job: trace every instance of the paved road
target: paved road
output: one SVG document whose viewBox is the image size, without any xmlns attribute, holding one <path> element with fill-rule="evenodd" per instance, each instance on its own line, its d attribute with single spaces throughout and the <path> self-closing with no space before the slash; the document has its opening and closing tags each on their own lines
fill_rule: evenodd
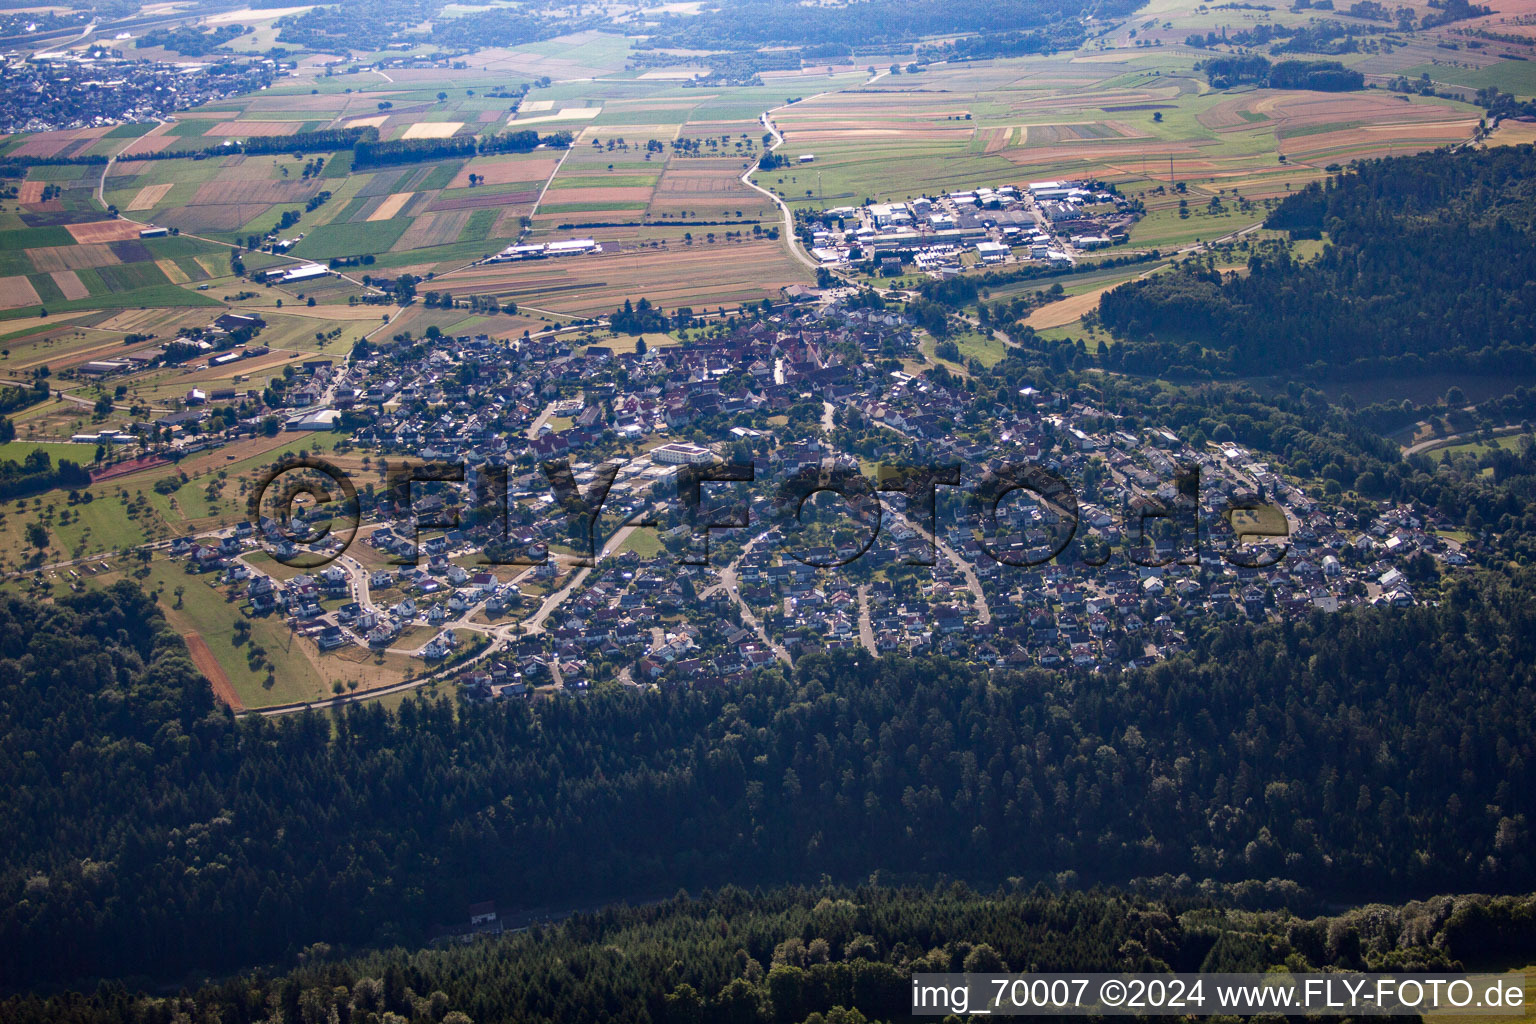
<svg viewBox="0 0 1536 1024">
<path fill-rule="evenodd" d="M 539 431 L 552 416 L 556 403 L 551 400 L 530 425 L 526 432 L 526 438 L 532 440 L 538 437 Z"/>
<path fill-rule="evenodd" d="M 875 637 L 873 633 L 868 601 L 869 584 L 859 585 L 857 592 L 858 602 L 858 624 L 860 643 L 872 654 L 878 654 Z"/>
<path fill-rule="evenodd" d="M 768 531 L 764 531 L 747 542 L 739 555 L 720 572 L 720 582 L 706 589 L 698 595 L 701 599 L 721 590 L 736 604 L 744 624 L 755 632 L 762 643 L 774 653 L 775 657 L 789 665 L 792 660 L 786 648 L 770 638 L 764 627 L 740 595 L 737 574 L 738 565 L 756 545 L 766 537 Z"/>
<path fill-rule="evenodd" d="M 968 588 L 972 593 L 980 625 L 988 625 L 991 621 L 991 612 L 983 589 L 973 565 L 961 556 L 947 541 L 928 532 L 901 513 L 887 509 L 887 514 L 905 524 L 923 538 L 934 543 L 939 553 L 954 563 L 965 578 Z"/>
<path fill-rule="evenodd" d="M 751 175 L 757 168 L 757 162 L 753 161 L 739 178 L 743 184 L 767 197 L 780 211 L 783 221 L 783 237 L 790 255 L 803 265 L 814 270 L 822 265 L 803 251 L 799 245 L 795 234 L 793 214 L 787 204 L 776 194 L 759 186 L 751 180 Z M 784 108 L 787 104 L 772 108 L 760 115 L 760 124 L 774 139 L 766 151 L 775 152 L 786 140 L 772 119 L 773 112 Z M 863 84 L 868 85 L 889 74 L 889 69 L 877 72 Z M 806 99 L 814 99 L 842 91 L 838 88 L 824 91 Z"/>
</svg>

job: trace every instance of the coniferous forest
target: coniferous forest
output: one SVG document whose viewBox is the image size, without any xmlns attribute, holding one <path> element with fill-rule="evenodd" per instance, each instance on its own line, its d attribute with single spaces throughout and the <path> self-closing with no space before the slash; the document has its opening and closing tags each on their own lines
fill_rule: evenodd
<svg viewBox="0 0 1536 1024">
<path fill-rule="evenodd" d="M 1213 880 L 1299 907 L 1331 899 L 1399 901 L 1447 892 L 1519 892 L 1529 888 L 1536 701 L 1532 578 L 1523 573 L 1451 585 L 1441 606 L 1398 612 L 1362 610 L 1258 628 L 1221 625 L 1192 639 L 1190 654 L 1144 671 L 1091 675 L 986 672 L 940 661 L 807 656 L 788 677 L 771 670 L 741 689 L 595 695 L 589 700 L 481 709 L 410 700 L 396 713 L 361 704 L 340 715 L 235 719 L 216 705 L 150 597 L 127 584 L 41 606 L 8 596 L 0 606 L 0 725 L 6 730 L 4 820 L 31 823 L 3 839 L 4 985 L 93 984 L 98 976 L 170 978 L 287 962 L 317 941 L 348 948 L 422 944 L 438 925 L 463 923 L 468 902 L 494 898 L 503 909 L 572 909 L 719 886 L 861 881 L 877 870 L 892 881 L 956 878 L 981 887 L 1054 881 L 1124 885 L 1156 877 Z"/>
<path fill-rule="evenodd" d="M 19 1024 L 123 1024 L 150 1021 L 232 1024 L 302 1022 L 463 1024 L 467 1021 L 596 1022 L 619 1024 L 850 1024 L 909 1018 L 913 973 L 976 971 L 1157 971 L 1258 972 L 1268 968 L 1438 971 L 1503 967 L 1511 957 L 1536 955 L 1536 902 L 1529 897 L 1439 897 L 1399 906 L 1373 905 L 1335 914 L 1228 909 L 1210 892 L 1183 885 L 1158 894 L 1068 893 L 1010 883 L 984 893 L 952 881 L 923 887 L 815 885 L 750 891 L 736 887 L 581 915 L 514 935 L 414 952 L 397 949 L 348 958 L 319 943 L 302 951 L 290 973 L 236 978 L 157 998 L 131 995 L 121 984 L 102 985 L 89 996 L 25 997 L 0 1004 L 0 1015 Z"/>
<path fill-rule="evenodd" d="M 1485 373 L 1529 373 L 1536 364 L 1530 344 L 1536 324 L 1536 148 L 1521 146 L 1360 162 L 1321 186 L 1314 183 L 1283 201 L 1267 218 L 1264 226 L 1329 243 L 1315 260 L 1295 260 L 1287 253 L 1253 257 L 1240 275 L 1190 265 L 1122 285 L 1103 295 L 1099 313 L 1106 327 L 1129 342 L 1125 368 L 1153 372 L 1200 367 L 1214 374 L 1283 373 L 1294 375 L 1410 374 L 1451 367 Z"/>
</svg>

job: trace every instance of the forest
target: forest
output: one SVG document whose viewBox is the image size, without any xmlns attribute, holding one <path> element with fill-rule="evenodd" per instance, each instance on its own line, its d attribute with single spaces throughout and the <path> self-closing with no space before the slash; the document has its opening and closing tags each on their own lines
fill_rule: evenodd
<svg viewBox="0 0 1536 1024">
<path fill-rule="evenodd" d="M 1257 54 L 1212 57 L 1198 65 L 1214 88 L 1225 88 L 1248 83 L 1279 89 L 1300 89 L 1318 91 L 1352 91 L 1364 88 L 1364 76 L 1336 61 L 1285 60 L 1274 63 Z"/>
<path fill-rule="evenodd" d="M 1398 612 L 1364 609 L 1269 626 L 1190 624 L 1190 655 L 1130 673 L 998 672 L 942 661 L 806 656 L 788 676 L 771 669 L 741 688 L 638 694 L 601 690 L 581 700 L 461 709 L 449 701 L 409 700 L 397 711 L 357 704 L 338 714 L 236 719 L 217 706 L 151 597 L 126 584 L 42 606 L 14 596 L 0 600 L 0 724 L 5 734 L 0 814 L 34 824 L 1 839 L 0 985 L 7 989 L 117 977 L 170 977 L 281 960 L 318 941 L 350 946 L 420 945 L 438 926 L 462 923 L 468 903 L 492 898 L 510 911 L 659 898 L 682 888 L 862 879 L 877 869 L 898 878 L 958 877 L 988 887 L 1012 878 L 1122 884 L 1163 874 L 1232 883 L 1255 880 L 1306 899 L 1396 899 L 1458 891 L 1519 892 L 1529 882 L 1536 726 L 1536 581 L 1527 573 L 1450 584 L 1440 605 Z"/>
<path fill-rule="evenodd" d="M 1325 371 L 1336 378 L 1383 374 L 1404 376 L 1447 368 L 1486 373 L 1531 372 L 1536 366 L 1531 340 L 1536 332 L 1536 149 L 1518 146 L 1367 161 L 1285 199 L 1267 218 L 1264 226 L 1328 243 L 1318 258 L 1299 262 L 1286 253 L 1250 257 L 1245 273 L 1230 274 L 1190 265 L 1121 285 L 1103 295 L 1098 314 L 1109 331 L 1130 342 L 1137 370 L 1231 375 L 1280 372 L 1315 377 Z"/>
<path fill-rule="evenodd" d="M 832 43 L 863 48 L 877 44 L 908 43 L 927 37 L 975 33 L 1007 33 L 1018 39 L 1021 30 L 1042 28 L 1090 14 L 1106 19 L 1128 15 L 1139 5 L 1132 0 L 918 0 L 872 0 L 862 4 L 805 6 L 784 4 L 773 0 L 735 0 L 718 8 L 688 15 L 662 14 L 656 33 L 647 41 L 647 46 L 725 49 L 780 44 L 801 46 Z"/>
<path fill-rule="evenodd" d="M 851 889 L 827 884 L 748 891 L 732 886 L 690 897 L 682 893 L 644 905 L 613 907 L 509 935 L 412 952 L 399 949 L 348 956 L 320 943 L 301 950 L 287 974 L 241 976 L 163 997 L 135 996 L 121 984 L 102 985 L 92 995 L 28 996 L 0 1002 L 3 1024 L 131 1024 L 172 1020 L 189 1024 L 385 1024 L 464 1024 L 514 1020 L 534 1024 L 846 1024 L 909 1019 L 911 975 L 918 972 L 1001 971 L 1263 971 L 1267 969 L 1496 970 L 1536 955 L 1536 898 L 1446 895 L 1400 906 L 1375 905 L 1326 916 L 1240 909 L 1240 892 L 1167 879 L 1141 892 L 1074 892 L 1014 882 L 983 893 L 959 883 L 899 887 L 874 879 Z"/>
</svg>

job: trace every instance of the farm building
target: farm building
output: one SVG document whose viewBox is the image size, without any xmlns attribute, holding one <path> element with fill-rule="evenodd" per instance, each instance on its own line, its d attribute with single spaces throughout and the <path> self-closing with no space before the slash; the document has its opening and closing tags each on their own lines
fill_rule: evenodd
<svg viewBox="0 0 1536 1024">
<path fill-rule="evenodd" d="M 547 245 L 547 250 L 550 256 L 558 256 L 576 254 L 595 251 L 599 249 L 598 243 L 593 239 L 572 239 L 567 241 L 557 242 L 552 242 Z"/>
<path fill-rule="evenodd" d="M 294 282 L 312 279 L 325 276 L 330 273 L 328 269 L 322 265 L 310 263 L 287 271 L 281 279 L 285 282 Z"/>
<path fill-rule="evenodd" d="M 124 360 L 94 360 L 85 363 L 78 367 L 77 372 L 84 375 L 101 376 L 125 372 L 131 368 L 131 364 Z"/>
<path fill-rule="evenodd" d="M 291 418 L 285 422 L 284 429 L 290 431 L 313 430 L 330 430 L 339 419 L 341 415 L 340 411 L 329 409 L 321 409 Z"/>
</svg>

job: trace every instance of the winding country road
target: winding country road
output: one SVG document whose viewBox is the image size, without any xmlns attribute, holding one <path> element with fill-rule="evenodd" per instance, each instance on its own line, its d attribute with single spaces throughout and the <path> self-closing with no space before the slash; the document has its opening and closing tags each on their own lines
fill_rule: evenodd
<svg viewBox="0 0 1536 1024">
<path fill-rule="evenodd" d="M 740 177 L 743 184 L 767 197 L 780 210 L 783 220 L 783 237 L 790 255 L 803 265 L 813 270 L 822 265 L 803 251 L 797 242 L 792 211 L 784 201 L 775 193 L 758 185 L 751 180 L 751 176 L 758 167 L 758 161 L 752 161 Z M 785 137 L 773 121 L 773 111 L 784 109 L 789 104 L 783 104 L 765 111 L 759 118 L 760 124 L 774 138 L 772 143 L 766 152 L 775 152 L 785 143 Z M 890 74 L 888 70 L 878 71 L 863 84 L 869 85 Z M 840 88 L 823 91 L 798 102 L 803 102 L 840 92 Z"/>
</svg>

